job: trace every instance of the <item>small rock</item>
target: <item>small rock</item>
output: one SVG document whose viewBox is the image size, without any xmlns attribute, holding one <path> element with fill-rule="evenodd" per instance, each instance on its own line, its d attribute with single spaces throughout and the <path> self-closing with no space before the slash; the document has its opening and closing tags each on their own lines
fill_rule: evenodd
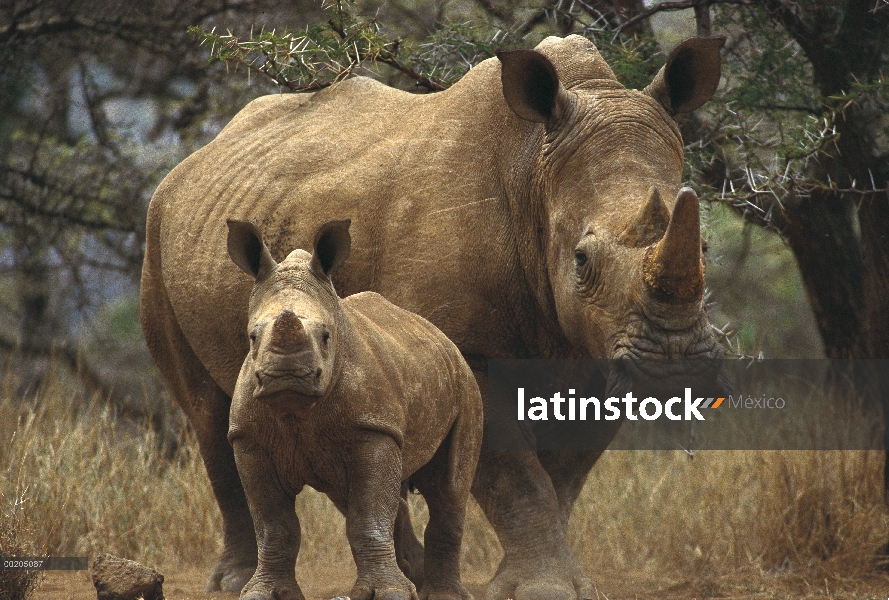
<svg viewBox="0 0 889 600">
<path fill-rule="evenodd" d="M 156 571 L 131 560 L 115 557 L 109 554 L 103 554 L 96 557 L 93 562 L 91 568 L 92 579 L 97 591 L 97 600 L 164 600 L 162 588 L 164 576 Z"/>
</svg>

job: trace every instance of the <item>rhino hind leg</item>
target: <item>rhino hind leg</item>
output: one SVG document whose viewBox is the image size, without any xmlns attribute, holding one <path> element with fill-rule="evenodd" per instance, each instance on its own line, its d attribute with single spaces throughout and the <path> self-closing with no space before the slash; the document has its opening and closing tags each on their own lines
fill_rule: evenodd
<svg viewBox="0 0 889 600">
<path fill-rule="evenodd" d="M 453 430 L 441 445 L 432 459 L 411 478 L 423 495 L 429 510 L 429 519 L 424 536 L 424 551 L 425 579 L 419 594 L 421 600 L 471 600 L 472 597 L 463 585 L 460 576 L 460 551 L 470 484 L 469 477 L 460 478 L 454 477 L 457 467 L 453 463 L 461 452 L 451 452 L 456 437 Z M 463 456 L 467 458 L 477 454 L 477 448 L 464 448 Z"/>
<path fill-rule="evenodd" d="M 240 592 L 253 575 L 257 565 L 257 547 L 253 521 L 249 511 L 246 496 L 237 471 L 232 448 L 227 439 L 229 397 L 213 384 L 214 389 L 205 389 L 191 398 L 202 398 L 203 410 L 186 411 L 189 421 L 195 429 L 202 457 L 223 521 L 223 550 L 207 581 L 206 591 Z M 212 381 L 209 376 L 203 381 Z"/>
<path fill-rule="evenodd" d="M 240 591 L 253 574 L 257 564 L 257 550 L 253 522 L 249 512 L 247 501 L 237 470 L 232 449 L 227 438 L 231 399 L 214 381 L 195 355 L 180 329 L 162 284 L 151 266 L 153 256 L 149 247 L 142 281 L 141 318 L 147 345 L 173 395 L 195 430 L 204 464 L 223 519 L 224 549 L 207 582 L 206 591 Z"/>
<path fill-rule="evenodd" d="M 223 551 L 209 576 L 206 586 L 207 591 L 219 591 L 240 592 L 253 575 L 257 565 L 257 548 L 253 521 L 250 515 L 245 494 L 236 468 L 232 449 L 227 440 L 228 414 L 218 414 L 213 418 L 209 418 L 204 431 L 199 433 L 195 418 L 189 418 L 198 434 L 202 457 L 209 476 L 212 488 L 223 518 Z"/>
<path fill-rule="evenodd" d="M 416 536 L 413 527 L 407 502 L 408 487 L 407 483 L 403 483 L 401 487 L 399 508 L 396 517 L 394 529 L 394 541 L 397 564 L 402 571 L 418 589 L 422 588 L 424 577 L 424 548 Z"/>
</svg>

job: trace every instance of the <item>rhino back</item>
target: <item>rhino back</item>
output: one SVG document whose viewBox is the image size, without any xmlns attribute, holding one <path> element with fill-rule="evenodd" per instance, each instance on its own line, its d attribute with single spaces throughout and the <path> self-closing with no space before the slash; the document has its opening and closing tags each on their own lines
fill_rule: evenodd
<svg viewBox="0 0 889 600">
<path fill-rule="evenodd" d="M 261 227 L 274 257 L 279 260 L 295 247 L 310 248 L 311 234 L 320 223 L 332 219 L 353 218 L 351 256 L 334 281 L 341 295 L 375 289 L 400 306 L 423 315 L 445 331 L 465 351 L 492 354 L 490 340 L 509 346 L 521 284 L 512 276 L 517 266 L 511 225 L 499 175 L 506 114 L 497 84 L 499 69 L 489 60 L 445 93 L 424 96 L 405 93 L 364 78 L 354 78 L 305 98 L 288 94 L 264 99 L 247 107 L 214 141 L 176 167 L 158 188 L 149 211 L 148 246 L 158 245 L 163 282 L 177 321 L 192 349 L 220 386 L 230 395 L 247 346 L 245 330 L 250 282 L 226 256 L 226 218 L 253 220 Z"/>
<path fill-rule="evenodd" d="M 460 410 L 469 410 L 468 403 L 478 396 L 475 379 L 456 346 L 437 328 L 422 317 L 397 307 L 375 292 L 364 292 L 345 298 L 342 303 L 347 329 L 348 347 L 338 368 L 342 369 L 337 386 L 337 394 L 349 394 L 340 399 L 349 405 L 349 420 L 387 431 L 399 431 L 403 437 L 404 476 L 408 476 L 430 459 L 450 429 Z"/>
</svg>

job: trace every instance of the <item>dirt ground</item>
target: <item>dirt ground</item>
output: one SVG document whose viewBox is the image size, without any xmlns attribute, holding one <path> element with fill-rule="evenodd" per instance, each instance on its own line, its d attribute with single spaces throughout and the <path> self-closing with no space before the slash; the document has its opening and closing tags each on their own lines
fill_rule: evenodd
<svg viewBox="0 0 889 600">
<path fill-rule="evenodd" d="M 687 580 L 671 581 L 666 577 L 643 573 L 617 573 L 595 577 L 597 600 L 667 600 L 719 598 L 762 600 L 823 598 L 849 600 L 880 600 L 889 598 L 889 574 L 874 574 L 863 579 L 816 583 L 797 577 L 774 576 L 771 581 L 767 578 L 757 581 L 742 579 L 735 581 L 723 577 L 717 582 L 706 580 Z M 95 600 L 96 594 L 88 571 L 73 572 L 48 572 L 34 598 L 38 600 Z M 237 600 L 237 593 L 207 593 L 203 591 L 207 569 L 190 568 L 179 571 L 165 572 L 164 594 L 167 600 Z M 353 573 L 341 573 L 307 578 L 303 577 L 300 582 L 308 600 L 326 600 L 347 593 Z M 467 586 L 476 598 L 482 598 L 483 582 L 473 578 L 471 573 L 464 576 Z"/>
</svg>

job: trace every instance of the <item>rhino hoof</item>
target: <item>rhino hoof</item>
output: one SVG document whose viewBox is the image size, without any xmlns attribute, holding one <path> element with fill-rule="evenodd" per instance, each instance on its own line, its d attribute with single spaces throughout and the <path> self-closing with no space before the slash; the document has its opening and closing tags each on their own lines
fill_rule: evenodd
<svg viewBox="0 0 889 600">
<path fill-rule="evenodd" d="M 230 592 L 240 592 L 255 573 L 256 565 L 232 565 L 226 561 L 220 560 L 209 576 L 205 591 L 209 593 L 217 591 Z"/>
<path fill-rule="evenodd" d="M 242 594 L 239 600 L 306 600 L 300 589 L 287 588 L 275 588 L 268 592 L 257 590 L 248 591 Z"/>
<path fill-rule="evenodd" d="M 542 582 L 532 582 L 527 585 L 522 585 L 516 588 L 515 598 L 518 600 L 576 600 L 578 597 L 574 590 L 558 583 Z"/>
<path fill-rule="evenodd" d="M 497 574 L 490 583 L 486 595 L 487 600 L 500 600 L 507 598 L 518 600 L 592 600 L 592 582 L 584 575 L 579 567 L 552 568 L 543 570 L 524 567 L 516 565 L 504 568 L 502 565 Z"/>
<path fill-rule="evenodd" d="M 474 600 L 472 595 L 459 583 L 458 586 L 450 589 L 422 589 L 420 596 L 420 600 Z"/>
<path fill-rule="evenodd" d="M 366 585 L 357 585 L 352 590 L 348 596 L 353 600 L 419 600 L 413 585 L 408 589 L 396 588 L 374 589 Z"/>
</svg>

